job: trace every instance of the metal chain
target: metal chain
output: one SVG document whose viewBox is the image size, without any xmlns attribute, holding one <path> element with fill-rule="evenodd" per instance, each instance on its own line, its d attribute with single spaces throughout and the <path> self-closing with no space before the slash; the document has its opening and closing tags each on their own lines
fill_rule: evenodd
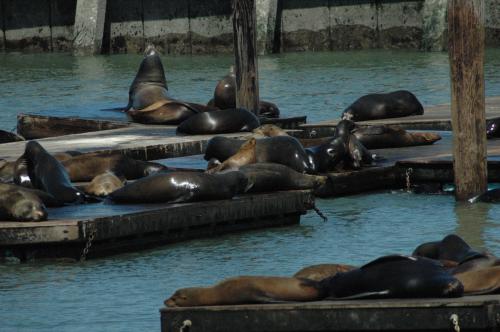
<svg viewBox="0 0 500 332">
<path fill-rule="evenodd" d="M 450 321 L 452 322 L 453 328 L 455 332 L 460 332 L 459 318 L 457 314 L 452 314 L 450 317 Z"/>
<path fill-rule="evenodd" d="M 411 188 L 411 184 L 410 177 L 413 172 L 413 168 L 408 168 L 406 171 L 406 191 L 409 192 L 410 192 Z"/>
<path fill-rule="evenodd" d="M 323 219 L 324 222 L 328 221 L 328 218 L 319 210 L 320 209 L 316 207 L 314 203 L 313 202 L 312 208 L 318 215 L 319 217 Z"/>
<path fill-rule="evenodd" d="M 92 246 L 92 242 L 94 239 L 96 235 L 96 228 L 94 224 L 89 224 L 89 225 L 88 229 L 90 230 L 89 237 L 88 235 L 87 241 L 80 257 L 80 261 L 85 261 L 90 248 Z"/>
<path fill-rule="evenodd" d="M 179 332 L 189 332 L 191 325 L 192 327 L 192 322 L 189 320 L 185 320 L 182 324 L 182 325 L 179 330 Z"/>
</svg>

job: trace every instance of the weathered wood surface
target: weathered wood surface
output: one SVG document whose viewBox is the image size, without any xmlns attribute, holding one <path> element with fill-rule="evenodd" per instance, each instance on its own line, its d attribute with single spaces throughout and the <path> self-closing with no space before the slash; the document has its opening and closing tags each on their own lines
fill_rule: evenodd
<svg viewBox="0 0 500 332">
<path fill-rule="evenodd" d="M 190 332 L 213 332 L 232 331 L 247 332 L 286 331 L 291 332 L 364 331 L 454 331 L 450 316 L 456 313 L 461 331 L 496 331 L 500 324 L 500 295 L 487 295 L 485 296 L 473 296 L 451 299 L 408 299 L 329 301 L 256 305 L 215 306 L 209 307 L 161 308 L 161 332 L 177 332 L 188 319 L 191 323 Z"/>
<path fill-rule="evenodd" d="M 202 153 L 208 141 L 213 135 L 181 136 L 176 136 L 175 131 L 177 127 L 171 126 L 157 126 L 150 125 L 146 126 L 132 127 L 70 135 L 59 137 L 48 138 L 39 140 L 40 144 L 51 153 L 62 152 L 70 150 L 74 150 L 86 153 L 89 152 L 104 152 L 119 151 L 132 157 L 138 159 L 148 160 L 177 157 Z M 12 160 L 16 160 L 24 151 L 25 142 L 14 142 L 0 145 L 0 159 Z M 250 133 L 236 133 L 234 134 L 224 134 L 219 136 L 236 137 L 244 137 L 250 135 Z"/>
<path fill-rule="evenodd" d="M 425 107 L 424 115 L 411 116 L 378 120 L 362 121 L 356 123 L 361 126 L 368 125 L 394 125 L 399 126 L 405 129 L 424 130 L 451 130 L 451 106 L 448 104 L 428 107 Z M 300 127 L 308 130 L 309 131 L 316 129 L 318 133 L 323 130 L 327 131 L 321 136 L 326 136 L 331 135 L 331 131 L 328 132 L 329 127 L 335 127 L 340 120 L 340 119 L 336 119 L 301 125 Z M 485 112 L 486 119 L 493 119 L 500 118 L 500 96 L 486 98 L 486 114 Z"/>
<path fill-rule="evenodd" d="M 41 222 L 0 222 L 0 257 L 13 253 L 20 258 L 68 257 L 77 259 L 90 235 L 95 231 L 95 235 L 89 257 L 93 257 L 174 242 L 190 238 L 213 236 L 229 232 L 299 223 L 300 215 L 311 208 L 314 198 L 310 191 L 300 190 L 238 196 L 230 200 L 209 201 L 177 204 L 118 205 L 92 204 L 49 209 L 49 221 Z"/>
<path fill-rule="evenodd" d="M 448 26 L 451 92 L 451 107 L 453 135 L 453 147 L 455 182 L 455 196 L 457 200 L 463 201 L 482 193 L 487 189 L 487 167 L 485 106 L 484 67 L 485 17 L 484 0 L 449 0 L 448 5 Z"/>
<path fill-rule="evenodd" d="M 236 87 L 236 107 L 240 107 L 245 108 L 251 111 L 258 116 L 259 108 L 259 89 L 258 74 L 257 45 L 256 40 L 257 36 L 256 21 L 256 0 L 235 0 L 233 6 L 233 27 L 235 63 Z"/>
<path fill-rule="evenodd" d="M 28 139 L 36 139 L 74 134 L 97 131 L 122 128 L 130 126 L 132 123 L 124 121 L 116 121 L 96 119 L 88 119 L 72 117 L 65 117 L 45 116 L 29 114 L 19 114 L 17 117 L 17 132 L 25 138 Z"/>
</svg>

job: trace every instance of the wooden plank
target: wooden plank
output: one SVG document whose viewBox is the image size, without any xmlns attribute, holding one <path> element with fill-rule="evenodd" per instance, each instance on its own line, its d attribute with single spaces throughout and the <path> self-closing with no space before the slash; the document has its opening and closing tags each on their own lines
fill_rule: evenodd
<svg viewBox="0 0 500 332">
<path fill-rule="evenodd" d="M 484 20 L 484 0 L 450 0 L 448 4 L 448 25 L 451 90 L 451 99 L 453 138 L 453 146 L 455 185 L 455 196 L 457 200 L 464 201 L 483 192 L 487 189 L 487 162 L 484 77 L 484 41 L 485 37 Z"/>
<path fill-rule="evenodd" d="M 79 226 L 77 221 L 56 221 L 34 222 L 4 222 L 0 222 L 0 243 L 2 246 L 7 245 L 16 245 L 28 243 L 46 243 L 57 242 L 80 241 Z"/>
<path fill-rule="evenodd" d="M 51 153 L 62 152 L 70 150 L 74 150 L 86 153 L 89 152 L 106 152 L 119 151 L 136 159 L 150 160 L 177 157 L 202 153 L 208 141 L 213 135 L 179 136 L 175 136 L 176 127 L 172 126 L 159 126 L 149 125 L 147 126 L 133 126 L 125 128 L 70 135 L 60 137 L 48 138 L 39 140 L 40 144 Z M 0 151 L 0 159 L 15 160 L 23 153 L 25 144 L 24 142 L 16 142 L 10 143 L 2 144 Z M 245 137 L 251 135 L 250 133 L 235 133 L 233 134 L 223 134 L 218 136 L 235 137 Z"/>
<path fill-rule="evenodd" d="M 500 311 L 498 294 L 497 295 L 474 296 L 450 299 L 404 299 L 333 301 L 255 305 L 246 305 L 180 308 L 161 308 L 161 318 L 162 332 L 180 331 L 180 327 L 189 319 L 191 325 L 190 332 L 211 331 L 215 332 L 230 331 L 248 332 L 252 331 L 280 331 L 301 332 L 313 331 L 318 332 L 339 331 L 450 331 L 453 327 L 450 320 L 452 314 L 457 314 L 461 330 L 472 331 L 493 330 L 498 327 Z"/>
<path fill-rule="evenodd" d="M 405 129 L 424 130 L 451 130 L 451 105 L 436 105 L 438 106 L 425 107 L 425 114 L 421 115 L 404 117 L 357 122 L 357 124 L 362 126 L 369 125 L 394 125 L 399 126 Z M 500 118 L 500 96 L 486 98 L 485 106 L 486 112 L 485 116 L 487 120 Z M 335 127 L 340 120 L 340 119 L 335 119 L 302 125 L 300 127 L 310 131 L 316 128 L 329 127 Z"/>
<path fill-rule="evenodd" d="M 259 93 L 258 68 L 256 42 L 257 35 L 256 24 L 256 0 L 234 0 L 233 23 L 236 84 L 236 107 L 240 107 L 245 108 L 251 111 L 258 116 L 259 108 Z"/>
<path fill-rule="evenodd" d="M 17 132 L 26 139 L 36 139 L 52 137 L 89 132 L 113 129 L 124 128 L 130 126 L 131 122 L 91 119 L 87 119 L 72 117 L 63 117 L 45 116 L 29 114 L 19 114 L 17 117 Z"/>
</svg>

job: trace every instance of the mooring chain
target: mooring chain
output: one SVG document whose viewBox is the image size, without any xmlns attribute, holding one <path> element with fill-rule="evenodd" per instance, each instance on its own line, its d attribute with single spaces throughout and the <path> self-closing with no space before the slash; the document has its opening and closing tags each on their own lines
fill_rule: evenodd
<svg viewBox="0 0 500 332">
<path fill-rule="evenodd" d="M 179 332 L 189 332 L 191 325 L 192 327 L 192 322 L 189 320 L 184 320 L 181 327 L 179 328 Z"/>
<path fill-rule="evenodd" d="M 413 168 L 408 168 L 406 171 L 406 191 L 409 192 L 411 191 L 411 184 L 410 177 L 413 172 Z"/>
<path fill-rule="evenodd" d="M 87 241 L 81 255 L 80 260 L 81 261 L 85 261 L 90 248 L 92 246 L 92 242 L 94 239 L 96 235 L 96 228 L 94 224 L 90 224 L 91 226 L 87 228 L 90 230 L 89 235 L 87 239 Z"/>
<path fill-rule="evenodd" d="M 453 326 L 454 331 L 456 332 L 460 332 L 459 319 L 458 315 L 457 314 L 453 314 L 450 316 L 450 320 Z"/>
</svg>

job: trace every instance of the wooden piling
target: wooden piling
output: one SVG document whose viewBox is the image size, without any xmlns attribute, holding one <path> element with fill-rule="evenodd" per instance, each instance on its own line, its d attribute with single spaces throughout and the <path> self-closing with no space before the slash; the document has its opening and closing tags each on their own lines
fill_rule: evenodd
<svg viewBox="0 0 500 332">
<path fill-rule="evenodd" d="M 485 36 L 484 21 L 484 0 L 449 0 L 448 7 L 449 53 L 451 81 L 451 105 L 453 137 L 454 170 L 457 200 L 465 200 L 477 194 L 484 192 L 487 188 L 487 164 L 485 116 L 484 69 L 484 40 Z"/>
<path fill-rule="evenodd" d="M 256 5 L 255 0 L 234 0 L 233 20 L 235 63 L 236 85 L 236 107 L 240 107 L 248 109 L 258 116 L 259 104 L 258 71 L 256 41 Z"/>
</svg>

